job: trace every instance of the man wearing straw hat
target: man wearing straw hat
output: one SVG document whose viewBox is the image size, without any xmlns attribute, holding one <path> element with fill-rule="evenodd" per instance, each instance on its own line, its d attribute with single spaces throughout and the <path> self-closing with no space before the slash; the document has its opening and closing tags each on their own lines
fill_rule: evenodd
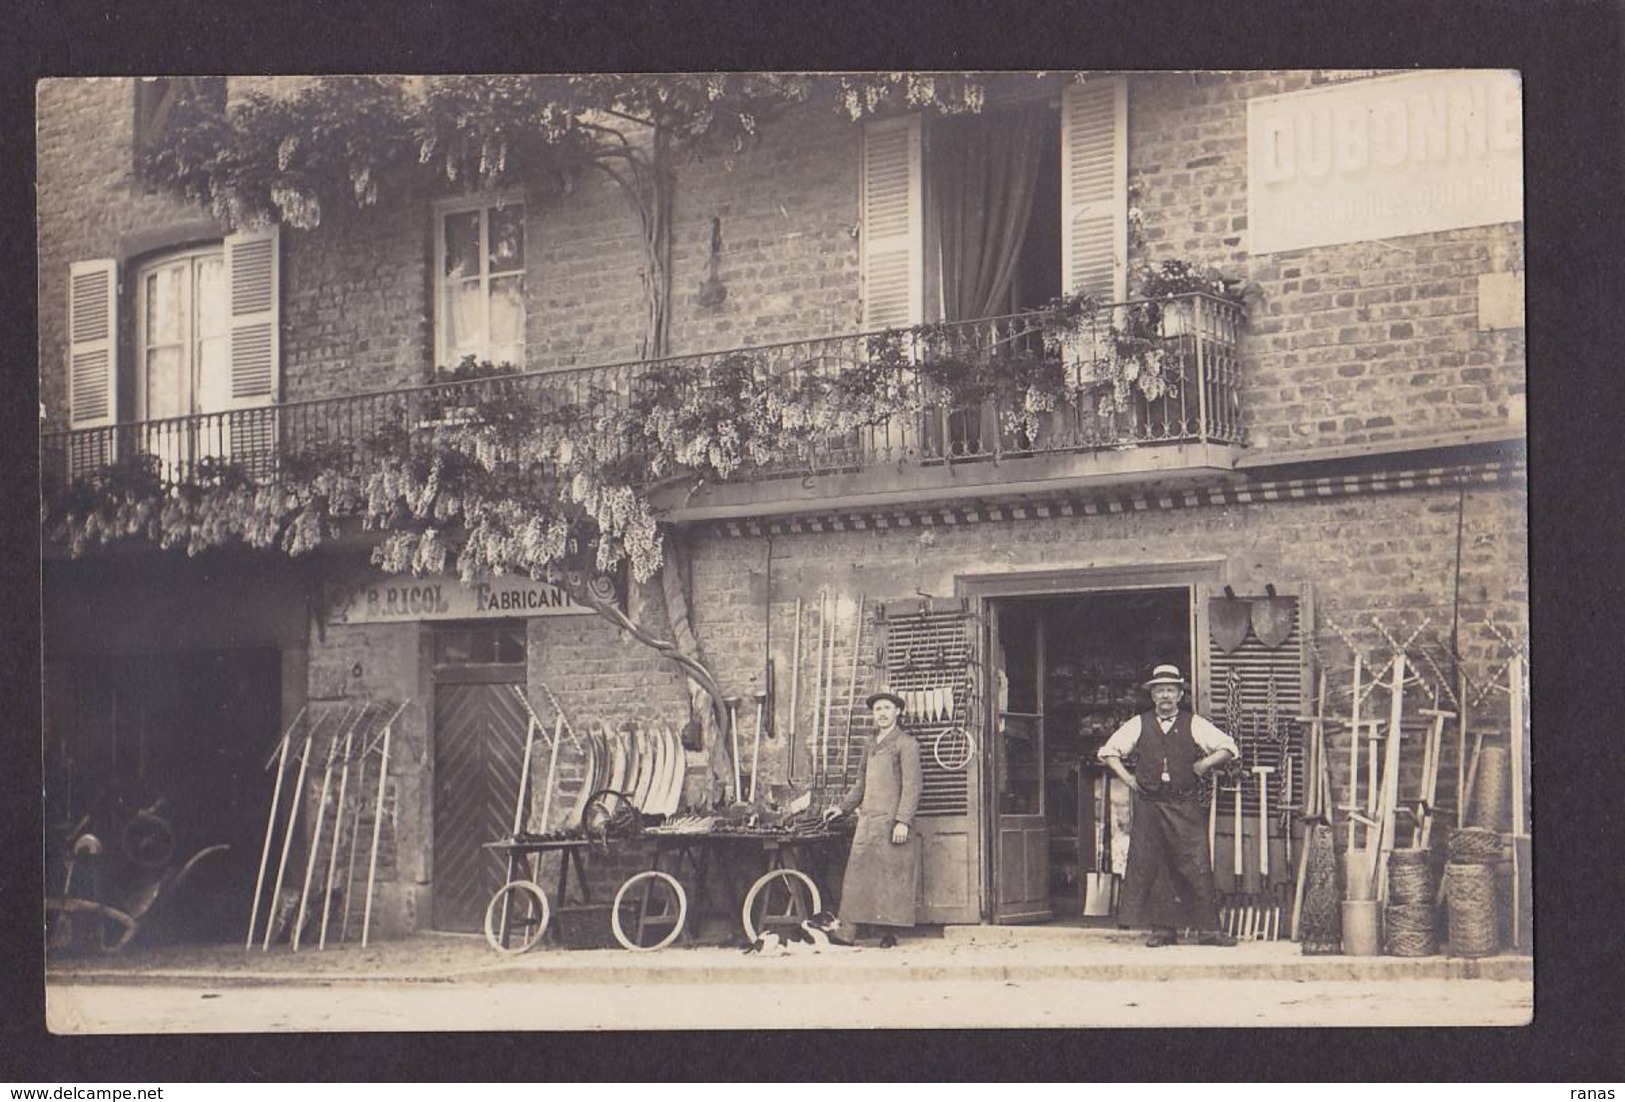
<svg viewBox="0 0 1625 1102">
<path fill-rule="evenodd" d="M 1202 945 L 1233 946 L 1236 940 L 1219 930 L 1200 781 L 1205 773 L 1240 755 L 1234 739 L 1207 720 L 1179 707 L 1187 684 L 1176 665 L 1158 665 L 1145 685 L 1152 697 L 1153 708 L 1124 722 L 1105 742 L 1097 757 L 1135 793 L 1128 860 L 1120 900 L 1119 921 L 1126 926 L 1150 926 L 1152 933 L 1146 944 L 1152 948 L 1177 944 L 1179 928 L 1196 929 Z M 1130 774 L 1122 757 L 1137 750 L 1138 767 Z"/>
<path fill-rule="evenodd" d="M 865 745 L 855 783 L 839 803 L 824 810 L 826 821 L 857 809 L 858 818 L 841 890 L 840 915 L 843 923 L 870 927 L 913 928 L 921 882 L 921 844 L 912 830 L 922 788 L 919 744 L 899 725 L 906 703 L 898 694 L 882 690 L 867 697 L 877 732 Z"/>
</svg>

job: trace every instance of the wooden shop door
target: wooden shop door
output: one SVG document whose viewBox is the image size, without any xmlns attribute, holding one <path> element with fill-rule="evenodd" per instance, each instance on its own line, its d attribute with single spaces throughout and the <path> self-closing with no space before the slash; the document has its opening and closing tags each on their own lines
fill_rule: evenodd
<svg viewBox="0 0 1625 1102">
<path fill-rule="evenodd" d="M 993 855 L 994 875 L 993 918 L 996 923 L 1035 922 L 1053 917 L 1049 885 L 1049 829 L 1045 804 L 1044 609 L 1040 603 L 991 602 L 990 607 L 990 736 L 993 753 Z"/>
<path fill-rule="evenodd" d="M 481 930 L 486 905 L 503 882 L 505 865 L 484 846 L 509 835 L 519 785 L 527 718 L 511 687 L 525 685 L 522 625 L 517 628 L 520 661 L 494 661 L 512 658 L 513 630 L 479 628 L 437 632 L 434 683 L 433 867 L 432 922 L 437 930 L 465 932 Z"/>
</svg>

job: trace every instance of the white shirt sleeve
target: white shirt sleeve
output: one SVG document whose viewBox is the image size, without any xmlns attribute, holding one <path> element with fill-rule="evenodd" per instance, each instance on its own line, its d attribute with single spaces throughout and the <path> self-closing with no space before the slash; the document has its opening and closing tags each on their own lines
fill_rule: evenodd
<svg viewBox="0 0 1625 1102">
<path fill-rule="evenodd" d="M 1102 761 L 1110 757 L 1120 758 L 1132 752 L 1136 746 L 1141 733 L 1140 715 L 1135 715 L 1118 727 L 1106 741 L 1097 753 L 1097 757 Z"/>
<path fill-rule="evenodd" d="M 1233 757 L 1240 758 L 1239 747 L 1233 738 L 1204 717 L 1193 713 L 1191 719 L 1191 730 L 1193 739 L 1205 756 L 1221 749 L 1228 750 Z"/>
</svg>

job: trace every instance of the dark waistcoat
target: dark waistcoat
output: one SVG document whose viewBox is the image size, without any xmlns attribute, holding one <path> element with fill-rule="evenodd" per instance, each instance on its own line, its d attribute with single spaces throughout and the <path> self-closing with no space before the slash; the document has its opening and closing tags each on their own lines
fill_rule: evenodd
<svg viewBox="0 0 1625 1102">
<path fill-rule="evenodd" d="M 1194 764 L 1201 755 L 1191 731 L 1191 713 L 1182 710 L 1177 715 L 1171 727 L 1164 733 L 1154 711 L 1143 713 L 1140 718 L 1141 732 L 1136 747 L 1138 762 L 1135 777 L 1143 792 L 1161 799 L 1181 799 L 1193 797 L 1199 791 L 1199 782 L 1194 771 Z M 1165 773 L 1169 780 L 1162 780 Z"/>
</svg>

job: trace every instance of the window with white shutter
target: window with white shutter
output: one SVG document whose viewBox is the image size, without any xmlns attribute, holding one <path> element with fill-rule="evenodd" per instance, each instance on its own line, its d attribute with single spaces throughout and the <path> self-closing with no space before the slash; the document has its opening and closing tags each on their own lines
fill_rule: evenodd
<svg viewBox="0 0 1625 1102">
<path fill-rule="evenodd" d="M 106 429 L 99 432 L 77 433 L 70 439 L 65 459 L 69 475 L 79 475 L 116 459 L 116 438 L 110 428 L 117 420 L 118 335 L 118 268 L 114 259 L 101 259 L 70 264 L 68 313 L 69 347 L 67 367 L 68 383 L 69 427 L 74 430 Z"/>
<path fill-rule="evenodd" d="M 277 430 L 276 409 L 280 388 L 279 307 L 280 270 L 277 226 L 236 234 L 224 239 L 225 279 L 229 304 L 229 383 L 219 398 L 224 414 L 219 452 L 257 473 L 267 473 L 275 458 Z"/>
<path fill-rule="evenodd" d="M 1104 301 L 1120 301 L 1126 297 L 1127 241 L 1127 82 L 1121 78 L 1094 80 L 1067 88 L 1062 101 L 1062 250 L 1065 290 L 1069 293 L 1083 290 Z"/>
<path fill-rule="evenodd" d="M 866 124 L 862 168 L 862 225 L 861 230 L 864 330 L 911 326 L 923 321 L 924 293 L 921 180 L 921 119 L 916 114 L 903 118 L 876 121 Z"/>
<path fill-rule="evenodd" d="M 69 395 L 71 428 L 81 429 L 112 425 L 116 418 L 117 339 L 118 313 L 116 260 L 103 259 L 75 263 L 70 266 L 69 290 Z"/>
</svg>

